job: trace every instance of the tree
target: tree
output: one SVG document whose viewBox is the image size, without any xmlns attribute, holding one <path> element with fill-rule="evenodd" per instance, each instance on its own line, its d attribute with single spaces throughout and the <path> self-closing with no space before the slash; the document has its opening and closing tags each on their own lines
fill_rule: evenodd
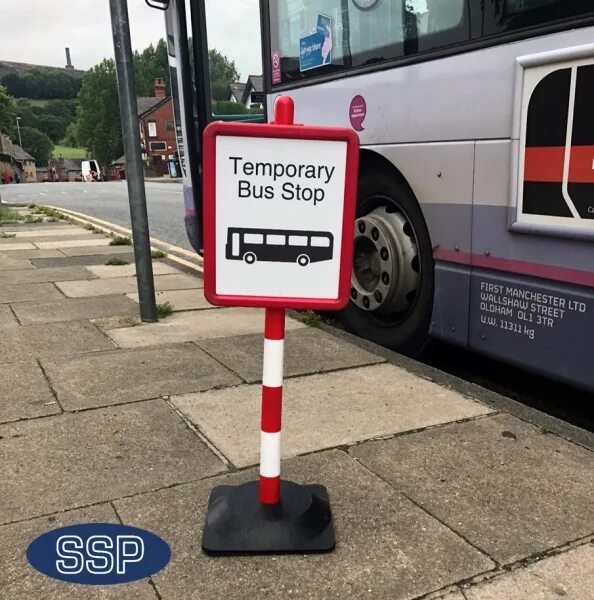
<svg viewBox="0 0 594 600">
<path fill-rule="evenodd" d="M 165 80 L 167 89 L 167 95 L 171 93 L 167 45 L 164 39 L 160 39 L 156 46 L 150 45 L 140 54 L 137 50 L 134 55 L 134 64 L 137 96 L 154 96 L 154 83 L 156 78 L 161 78 Z"/>
<path fill-rule="evenodd" d="M 239 81 L 240 76 L 234 61 L 230 61 L 227 57 L 222 54 L 215 49 L 211 49 L 209 52 L 210 76 L 211 82 L 211 95 L 213 100 L 228 100 L 229 92 L 229 87 L 231 83 Z"/>
<path fill-rule="evenodd" d="M 78 142 L 89 150 L 91 154 L 102 166 L 106 167 L 115 159 L 123 154 L 123 149 L 115 64 L 112 59 L 106 59 L 85 73 L 78 99 L 79 103 L 77 111 L 76 127 Z"/>
<path fill-rule="evenodd" d="M 16 126 L 16 107 L 13 99 L 6 93 L 6 89 L 0 85 L 0 132 L 4 133 L 13 138 L 15 134 Z"/>
<path fill-rule="evenodd" d="M 49 137 L 44 133 L 37 129 L 30 127 L 21 127 L 21 135 L 24 149 L 34 157 L 38 166 L 46 165 L 54 149 L 54 145 Z"/>
</svg>

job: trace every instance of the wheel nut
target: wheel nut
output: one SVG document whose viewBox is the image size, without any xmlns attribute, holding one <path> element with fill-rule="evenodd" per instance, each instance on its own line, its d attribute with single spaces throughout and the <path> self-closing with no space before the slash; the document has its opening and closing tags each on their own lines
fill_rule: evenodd
<svg viewBox="0 0 594 600">
<path fill-rule="evenodd" d="M 383 272 L 381 277 L 382 279 L 382 283 L 385 285 L 389 285 L 390 279 L 390 278 L 388 274 L 389 273 Z"/>
<path fill-rule="evenodd" d="M 371 233 L 373 240 L 377 241 L 379 238 L 379 233 L 378 229 L 374 227 Z"/>
<path fill-rule="evenodd" d="M 381 304 L 381 303 L 383 299 L 383 297 L 381 293 L 382 292 L 376 291 L 374 295 L 376 301 Z"/>
<path fill-rule="evenodd" d="M 351 288 L 351 292 L 350 293 L 352 300 L 356 300 L 358 295 L 357 292 L 358 291 L 354 288 Z"/>
<path fill-rule="evenodd" d="M 366 226 L 364 222 L 359 220 L 358 227 L 360 233 L 364 233 L 366 228 Z"/>
<path fill-rule="evenodd" d="M 387 248 L 383 247 L 380 252 L 381 259 L 385 261 L 388 260 L 389 254 Z"/>
<path fill-rule="evenodd" d="M 368 297 L 364 297 L 363 302 L 363 304 L 365 308 L 369 308 L 370 304 L 370 301 Z"/>
</svg>

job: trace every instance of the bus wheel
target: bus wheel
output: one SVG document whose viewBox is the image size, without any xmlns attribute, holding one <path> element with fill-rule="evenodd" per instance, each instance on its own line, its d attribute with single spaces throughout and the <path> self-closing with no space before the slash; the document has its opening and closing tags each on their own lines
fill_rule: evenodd
<svg viewBox="0 0 594 600">
<path fill-rule="evenodd" d="M 246 263 L 251 265 L 255 263 L 257 259 L 256 255 L 252 252 L 246 252 L 248 253 L 244 254 L 243 259 Z"/>
<path fill-rule="evenodd" d="M 358 335 L 379 344 L 413 356 L 420 354 L 429 342 L 428 334 L 433 303 L 434 273 L 431 242 L 421 209 L 409 188 L 395 176 L 383 170 L 370 170 L 362 173 L 359 180 L 357 215 L 355 230 L 353 269 L 351 279 L 351 302 L 340 315 L 346 327 Z"/>
<path fill-rule="evenodd" d="M 310 263 L 310 259 L 307 255 L 303 254 L 301 255 L 299 255 L 297 259 L 297 263 L 301 266 L 306 266 Z"/>
</svg>

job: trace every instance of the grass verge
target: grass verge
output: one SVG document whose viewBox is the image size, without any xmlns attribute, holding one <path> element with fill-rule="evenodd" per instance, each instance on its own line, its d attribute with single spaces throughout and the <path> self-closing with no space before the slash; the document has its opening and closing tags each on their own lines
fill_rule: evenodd
<svg viewBox="0 0 594 600">
<path fill-rule="evenodd" d="M 20 220 L 22 218 L 20 214 L 16 211 L 6 207 L 0 206 L 0 223 L 8 222 L 12 222 Z"/>
</svg>

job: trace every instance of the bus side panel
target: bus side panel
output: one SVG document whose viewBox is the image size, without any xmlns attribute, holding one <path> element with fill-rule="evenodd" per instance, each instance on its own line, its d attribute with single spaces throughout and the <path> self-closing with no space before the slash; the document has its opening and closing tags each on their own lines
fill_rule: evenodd
<svg viewBox="0 0 594 600">
<path fill-rule="evenodd" d="M 475 146 L 474 142 L 446 142 L 427 144 L 406 144 L 395 146 L 374 146 L 367 148 L 382 155 L 398 169 L 409 184 L 421 206 L 432 244 L 437 256 L 440 249 L 450 249 L 454 259 L 459 257 L 462 264 L 470 254 L 472 247 L 472 221 L 473 175 Z M 468 327 L 470 272 L 469 265 L 463 266 L 436 261 L 434 304 L 430 331 L 431 335 L 458 345 L 468 346 Z"/>
<path fill-rule="evenodd" d="M 594 381 L 592 377 L 592 333 L 594 329 L 594 291 L 582 287 L 552 283 L 548 281 L 474 268 L 471 283 L 470 348 L 569 383 L 594 390 Z"/>
<path fill-rule="evenodd" d="M 509 232 L 510 193 L 513 144 L 509 141 L 477 142 L 475 170 L 475 203 L 473 211 L 472 253 L 470 261 L 473 265 L 471 282 L 469 337 L 470 348 L 537 371 L 549 376 L 594 389 L 591 364 L 594 323 L 594 289 L 575 284 L 570 281 L 594 269 L 593 248 L 591 242 L 555 237 Z M 545 273 L 560 281 L 552 281 L 534 276 Z M 487 270 L 492 262 L 494 270 Z"/>
</svg>

